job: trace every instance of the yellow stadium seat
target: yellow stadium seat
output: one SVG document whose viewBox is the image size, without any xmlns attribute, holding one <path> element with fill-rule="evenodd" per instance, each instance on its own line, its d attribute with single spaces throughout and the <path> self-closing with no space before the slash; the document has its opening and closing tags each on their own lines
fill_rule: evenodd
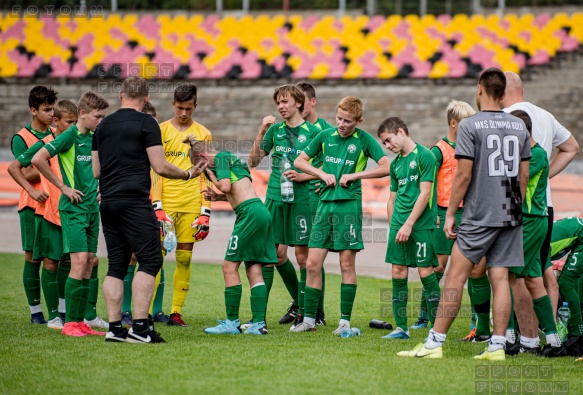
<svg viewBox="0 0 583 395">
<path fill-rule="evenodd" d="M 309 76 L 310 79 L 322 79 L 326 78 L 329 72 L 329 65 L 325 63 L 318 63 L 313 67 L 312 71 Z"/>
<path fill-rule="evenodd" d="M 433 66 L 433 67 L 429 74 L 429 78 L 434 79 L 440 79 L 446 77 L 449 72 L 449 65 L 445 62 L 441 61 L 437 61 Z"/>
<path fill-rule="evenodd" d="M 378 76 L 378 78 L 383 79 L 389 79 L 393 78 L 397 76 L 399 71 L 397 66 L 393 63 L 391 62 L 387 62 L 383 64 L 381 64 Z"/>
</svg>

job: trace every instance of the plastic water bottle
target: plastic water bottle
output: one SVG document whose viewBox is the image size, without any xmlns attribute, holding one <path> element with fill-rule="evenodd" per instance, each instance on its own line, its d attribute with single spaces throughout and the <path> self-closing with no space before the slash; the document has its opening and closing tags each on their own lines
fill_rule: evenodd
<svg viewBox="0 0 583 395">
<path fill-rule="evenodd" d="M 557 320 L 557 328 L 558 334 L 562 342 L 567 341 L 567 328 L 570 317 L 570 310 L 567 302 L 563 302 L 563 306 L 558 309 Z"/>
<path fill-rule="evenodd" d="M 170 252 L 176 248 L 177 244 L 177 240 L 173 224 L 164 223 L 164 240 L 163 245 L 167 252 Z"/>
<path fill-rule="evenodd" d="M 348 338 L 361 336 L 361 333 L 359 329 L 357 328 L 345 328 L 341 331 L 340 336 L 342 338 Z"/>
<path fill-rule="evenodd" d="M 286 154 L 284 153 L 282 158 L 280 162 L 280 169 L 282 174 L 280 180 L 282 202 L 292 202 L 294 199 L 294 194 L 293 183 L 290 179 L 283 175 L 284 172 L 292 169 L 291 163 Z"/>
</svg>

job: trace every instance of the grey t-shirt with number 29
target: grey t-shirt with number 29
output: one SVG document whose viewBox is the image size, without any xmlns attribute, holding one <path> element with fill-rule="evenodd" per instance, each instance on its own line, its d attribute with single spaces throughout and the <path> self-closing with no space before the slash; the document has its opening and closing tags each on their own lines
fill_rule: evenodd
<svg viewBox="0 0 583 395">
<path fill-rule="evenodd" d="M 475 115 L 464 119 L 459 124 L 455 153 L 456 159 L 469 159 L 473 161 L 472 178 L 464 198 L 464 208 L 461 222 L 473 225 L 492 227 L 500 227 L 517 226 L 522 224 L 522 201 L 519 180 L 519 166 L 521 161 L 529 160 L 531 156 L 530 143 L 530 137 L 523 120 L 501 111 L 482 111 Z"/>
</svg>

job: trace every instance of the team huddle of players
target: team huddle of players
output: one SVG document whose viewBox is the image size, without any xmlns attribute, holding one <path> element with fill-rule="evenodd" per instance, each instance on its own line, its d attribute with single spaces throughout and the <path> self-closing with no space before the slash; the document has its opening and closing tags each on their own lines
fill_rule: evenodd
<svg viewBox="0 0 583 395">
<path fill-rule="evenodd" d="M 223 261 L 226 318 L 204 332 L 211 334 L 267 334 L 265 314 L 276 267 L 293 301 L 279 323 L 292 324 L 290 332 L 313 332 L 317 325 L 326 325 L 324 310 L 325 278 L 323 263 L 329 251 L 338 252 L 342 276 L 340 295 L 341 317 L 335 335 L 349 328 L 357 288 L 356 253 L 364 248 L 362 237 L 362 179 L 390 176 L 390 195 L 387 207 L 390 229 L 385 262 L 392 264 L 393 304 L 396 327 L 385 339 L 410 339 L 407 321 L 408 267 L 417 268 L 423 285 L 422 313 L 411 329 L 432 327 L 426 343 L 398 355 L 441 358 L 441 346 L 453 317 L 443 311 L 458 311 L 460 301 L 440 301 L 440 282 L 450 257 L 454 269 L 448 271 L 445 287 L 464 285 L 469 276 L 468 288 L 477 319 L 475 330 L 464 340 L 488 342 L 488 348 L 478 359 L 503 359 L 505 354 L 533 351 L 545 356 L 580 355 L 583 345 L 580 300 L 583 270 L 576 257 L 583 245 L 583 220 L 572 218 L 557 221 L 551 234 L 548 219 L 550 196 L 547 179 L 559 173 L 575 155 L 579 147 L 566 129 L 546 130 L 544 150 L 537 142 L 537 119 L 523 98 L 509 101 L 513 89 L 522 89 L 519 76 L 490 68 L 481 75 L 476 94 L 479 114 L 467 103 L 452 100 L 446 110 L 449 133 L 431 149 L 414 142 L 405 123 L 398 116 L 384 119 L 376 132 L 383 146 L 398 155 L 391 163 L 374 136 L 359 128 L 363 115 L 363 102 L 355 96 L 346 96 L 337 104 L 335 127 L 316 115 L 316 92 L 310 84 L 285 85 L 275 89 L 273 98 L 283 122 L 270 115 L 264 118 L 247 163 L 232 152 L 215 150 L 210 132 L 191 118 L 197 104 L 196 86 L 189 84 L 178 86 L 173 97 L 174 118 L 159 124 L 166 160 L 185 170 L 204 161 L 205 173 L 188 180 L 168 180 L 152 172 L 151 200 L 158 220 L 174 222 L 177 244 L 171 315 L 163 313 L 164 269 L 157 274 L 157 286 L 150 310 L 153 321 L 186 327 L 181 313 L 189 288 L 193 244 L 209 234 L 212 201 L 227 200 L 235 210 L 236 220 Z M 23 278 L 33 323 L 46 323 L 39 303 L 41 282 L 49 314 L 48 326 L 70 336 L 107 335 L 93 328 L 110 328 L 95 312 L 98 288 L 96 248 L 99 225 L 98 187 L 91 169 L 91 139 L 109 104 L 95 92 L 84 93 L 77 106 L 66 100 L 57 101 L 56 92 L 40 85 L 32 90 L 28 101 L 34 121 L 14 136 L 12 147 L 16 159 L 9 167 L 10 174 L 23 187 L 19 207 L 25 264 Z M 272 166 L 264 204 L 252 187 L 249 167 L 255 167 L 270 154 Z M 559 287 L 573 314 L 568 327 L 570 337 L 565 348 L 557 334 L 555 318 Z M 243 261 L 251 289 L 252 320 L 242 324 L 238 316 L 242 290 L 238 269 Z M 131 285 L 137 260 L 133 257 L 125 279 L 121 323 L 131 325 Z M 543 268 L 571 251 L 558 285 L 551 270 L 543 279 Z M 294 201 L 282 198 L 281 176 L 292 181 Z M 494 334 L 490 334 L 490 290 L 494 290 Z M 539 350 L 536 320 L 546 335 L 547 346 Z M 293 248 L 300 271 L 299 279 L 288 255 L 288 246 Z M 560 155 L 549 165 L 552 148 L 558 147 Z M 510 288 L 513 294 L 518 324 L 514 323 Z M 156 117 L 155 109 L 148 103 L 143 111 Z M 551 250 L 543 248 L 548 229 Z M 379 166 L 366 170 L 368 158 Z M 516 329 L 519 324 L 521 336 L 518 342 Z"/>
</svg>

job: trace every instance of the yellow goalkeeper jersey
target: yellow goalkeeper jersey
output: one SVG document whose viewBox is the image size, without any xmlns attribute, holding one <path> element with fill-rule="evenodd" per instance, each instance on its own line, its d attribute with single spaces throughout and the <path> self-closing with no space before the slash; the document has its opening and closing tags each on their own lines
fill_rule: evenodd
<svg viewBox="0 0 583 395">
<path fill-rule="evenodd" d="M 210 201 L 205 201 L 201 191 L 205 190 L 208 183 L 206 176 L 202 175 L 194 179 L 187 181 L 160 177 L 152 183 L 161 185 L 161 198 L 164 210 L 187 213 L 199 213 L 201 205 L 211 207 Z M 194 121 L 192 125 L 185 131 L 179 131 L 172 124 L 170 120 L 160 123 L 162 141 L 166 159 L 169 162 L 182 169 L 187 170 L 192 167 L 189 155 L 189 145 L 182 141 L 189 135 L 193 135 L 198 140 L 212 141 L 212 135 L 204 126 Z M 152 192 L 152 201 L 158 200 L 157 193 Z"/>
</svg>

